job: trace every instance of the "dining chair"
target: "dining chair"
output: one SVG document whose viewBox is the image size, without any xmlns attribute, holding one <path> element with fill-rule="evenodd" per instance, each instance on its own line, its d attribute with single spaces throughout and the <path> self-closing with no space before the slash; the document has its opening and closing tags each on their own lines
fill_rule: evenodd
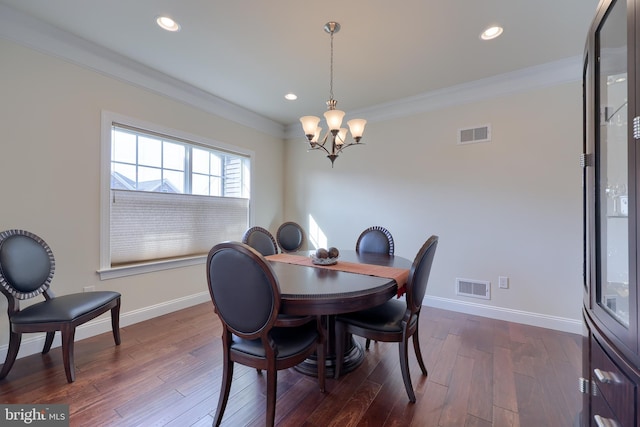
<svg viewBox="0 0 640 427">
<path fill-rule="evenodd" d="M 237 242 L 223 242 L 212 247 L 207 258 L 207 281 L 214 308 L 222 323 L 223 369 L 220 395 L 213 425 L 220 426 L 229 396 L 235 362 L 267 372 L 266 413 L 266 425 L 274 426 L 277 385 L 277 371 L 295 366 L 315 352 L 317 356 L 318 378 L 321 393 L 325 388 L 325 356 L 324 349 L 325 335 L 320 316 L 310 316 L 304 324 L 284 327 L 278 326 L 278 315 L 281 303 L 279 282 L 268 261 L 256 250 L 245 244 Z"/>
<path fill-rule="evenodd" d="M 356 243 L 356 252 L 379 253 L 393 255 L 394 253 L 394 240 L 390 232 L 386 228 L 379 226 L 371 226 L 364 230 L 359 236 Z"/>
<path fill-rule="evenodd" d="M 264 256 L 273 255 L 278 253 L 278 246 L 274 237 L 267 229 L 259 226 L 255 226 L 246 230 L 242 238 L 242 243 L 246 244 L 257 250 L 259 252 Z"/>
<path fill-rule="evenodd" d="M 438 236 L 432 235 L 423 245 L 414 259 L 406 285 L 406 296 L 405 301 L 392 299 L 379 306 L 369 309 L 352 313 L 337 315 L 335 319 L 336 343 L 336 361 L 335 378 L 339 377 L 343 362 L 344 344 L 347 334 L 352 334 L 383 342 L 399 342 L 400 366 L 406 391 L 411 402 L 416 402 L 415 394 L 412 385 L 409 371 L 408 354 L 409 337 L 413 337 L 413 345 L 417 360 L 424 376 L 428 375 L 421 353 L 418 334 L 419 317 L 438 241 Z"/>
<path fill-rule="evenodd" d="M 301 249 L 304 241 L 304 231 L 300 225 L 295 222 L 289 221 L 282 224 L 277 230 L 276 235 L 277 242 L 283 252 L 295 252 Z"/>
<path fill-rule="evenodd" d="M 43 354 L 48 353 L 52 345 L 56 331 L 61 331 L 63 362 L 67 380 L 71 384 L 75 379 L 74 352 L 74 340 L 76 327 L 110 310 L 113 335 L 116 345 L 120 344 L 119 318 L 121 294 L 113 291 L 99 291 L 68 294 L 56 297 L 50 288 L 55 268 L 55 261 L 52 251 L 45 241 L 31 232 L 13 229 L 0 233 L 0 290 L 8 300 L 8 313 L 10 328 L 9 343 L 5 362 L 0 373 L 0 379 L 4 379 L 13 366 L 19 351 L 23 333 L 46 332 Z M 30 299 L 42 294 L 45 300 L 20 309 L 20 301 Z"/>
<path fill-rule="evenodd" d="M 394 254 L 394 240 L 390 232 L 386 228 L 379 226 L 371 226 L 364 230 L 359 236 L 356 243 L 356 252 L 371 253 L 376 253 L 392 255 Z M 370 339 L 366 339 L 365 348 L 369 350 L 371 341 Z"/>
</svg>

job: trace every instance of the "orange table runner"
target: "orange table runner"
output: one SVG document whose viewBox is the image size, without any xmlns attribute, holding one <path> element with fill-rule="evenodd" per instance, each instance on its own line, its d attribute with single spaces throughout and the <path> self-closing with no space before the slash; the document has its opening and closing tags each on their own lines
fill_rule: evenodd
<svg viewBox="0 0 640 427">
<path fill-rule="evenodd" d="M 310 257 L 284 253 L 264 257 L 268 260 L 292 264 L 319 268 L 323 268 L 353 273 L 373 276 L 394 279 L 398 285 L 398 289 L 397 293 L 398 297 L 405 293 L 405 286 L 407 282 L 409 274 L 409 270 L 395 267 L 383 266 L 371 264 L 354 263 L 350 262 L 340 261 L 336 264 L 332 265 L 319 265 L 313 264 Z"/>
</svg>

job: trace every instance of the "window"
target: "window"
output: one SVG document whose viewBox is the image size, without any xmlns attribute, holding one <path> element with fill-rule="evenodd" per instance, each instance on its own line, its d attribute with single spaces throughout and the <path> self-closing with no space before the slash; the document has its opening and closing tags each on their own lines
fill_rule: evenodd
<svg viewBox="0 0 640 427">
<path fill-rule="evenodd" d="M 136 121 L 104 112 L 103 117 L 103 184 L 101 262 L 100 274 L 102 279 L 203 262 L 210 248 L 218 242 L 226 240 L 239 240 L 249 225 L 251 153 L 232 147 Z"/>
</svg>

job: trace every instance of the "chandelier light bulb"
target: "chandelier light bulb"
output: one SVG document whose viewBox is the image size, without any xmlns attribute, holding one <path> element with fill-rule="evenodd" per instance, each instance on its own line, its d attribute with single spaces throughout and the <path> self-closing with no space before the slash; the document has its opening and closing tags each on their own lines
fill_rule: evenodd
<svg viewBox="0 0 640 427">
<path fill-rule="evenodd" d="M 308 139 L 311 140 L 316 131 L 316 130 L 321 119 L 315 116 L 304 116 L 299 119 L 302 124 L 304 132 Z"/>
<path fill-rule="evenodd" d="M 320 137 L 322 130 L 322 128 L 321 127 L 317 127 L 313 137 L 310 142 L 313 143 L 317 143 Z"/>
<path fill-rule="evenodd" d="M 332 131 L 339 130 L 342 124 L 342 121 L 345 115 L 345 112 L 340 110 L 330 110 L 323 113 L 327 123 L 328 129 Z"/>
<path fill-rule="evenodd" d="M 348 128 L 340 128 L 337 136 L 336 143 L 338 145 L 342 145 L 345 143 L 348 130 L 346 129 Z"/>
<path fill-rule="evenodd" d="M 352 136 L 358 143 L 363 134 L 365 126 L 367 122 L 365 119 L 352 119 L 347 122 Z"/>
</svg>

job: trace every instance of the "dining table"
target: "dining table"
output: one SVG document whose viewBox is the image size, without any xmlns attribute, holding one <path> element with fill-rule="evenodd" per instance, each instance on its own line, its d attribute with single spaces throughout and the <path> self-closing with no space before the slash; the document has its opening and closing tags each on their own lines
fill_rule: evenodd
<svg viewBox="0 0 640 427">
<path fill-rule="evenodd" d="M 321 316 L 326 338 L 325 353 L 326 363 L 325 368 L 326 376 L 333 377 L 335 370 L 335 315 L 367 309 L 382 304 L 392 298 L 401 298 L 413 263 L 409 259 L 393 255 L 361 252 L 353 250 L 341 250 L 336 263 L 332 265 L 317 265 L 312 262 L 312 256 L 316 251 L 307 251 L 270 255 L 266 257 L 278 279 L 281 295 L 280 313 L 288 315 L 314 315 Z M 364 361 L 364 351 L 351 335 L 345 337 L 344 363 L 341 373 L 345 374 L 353 370 Z M 317 361 L 314 355 L 295 368 L 300 372 L 309 375 L 317 376 Z"/>
</svg>

